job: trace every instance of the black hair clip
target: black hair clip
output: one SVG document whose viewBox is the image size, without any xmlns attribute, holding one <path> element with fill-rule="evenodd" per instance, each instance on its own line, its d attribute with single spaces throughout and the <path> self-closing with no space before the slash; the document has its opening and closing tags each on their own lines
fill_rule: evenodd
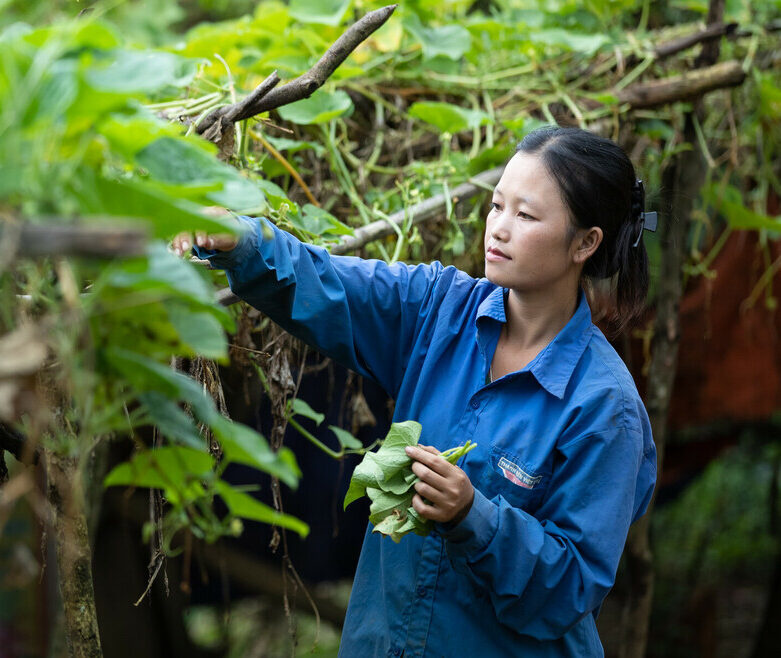
<svg viewBox="0 0 781 658">
<path fill-rule="evenodd" d="M 656 232 L 658 221 L 658 217 L 657 212 L 653 211 L 649 212 L 645 212 L 645 195 L 644 186 L 642 180 L 638 179 L 635 184 L 635 192 L 637 196 L 636 202 L 639 208 L 640 229 L 636 239 L 632 246 L 637 247 L 642 237 L 644 230 Z"/>
</svg>

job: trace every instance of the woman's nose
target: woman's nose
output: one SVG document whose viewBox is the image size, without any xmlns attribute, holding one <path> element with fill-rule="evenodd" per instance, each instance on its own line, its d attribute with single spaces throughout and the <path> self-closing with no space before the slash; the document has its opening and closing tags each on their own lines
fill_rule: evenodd
<svg viewBox="0 0 781 658">
<path fill-rule="evenodd" d="M 494 218 L 490 225 L 490 234 L 492 238 L 501 241 L 508 241 L 510 233 L 505 218 L 505 213 L 502 213 Z"/>
</svg>

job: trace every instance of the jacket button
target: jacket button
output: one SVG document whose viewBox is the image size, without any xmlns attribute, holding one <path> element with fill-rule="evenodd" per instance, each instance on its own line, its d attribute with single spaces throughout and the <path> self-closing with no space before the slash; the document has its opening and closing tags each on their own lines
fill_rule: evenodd
<svg viewBox="0 0 781 658">
<path fill-rule="evenodd" d="M 399 656 L 401 653 L 401 649 L 398 647 L 394 647 L 392 651 L 393 655 L 395 656 Z"/>
<path fill-rule="evenodd" d="M 477 409 L 478 408 L 480 404 L 479 400 L 475 399 L 473 399 L 470 404 L 473 409 Z"/>
<path fill-rule="evenodd" d="M 416 591 L 417 595 L 421 598 L 425 597 L 426 593 L 426 588 L 423 586 L 418 586 Z"/>
</svg>

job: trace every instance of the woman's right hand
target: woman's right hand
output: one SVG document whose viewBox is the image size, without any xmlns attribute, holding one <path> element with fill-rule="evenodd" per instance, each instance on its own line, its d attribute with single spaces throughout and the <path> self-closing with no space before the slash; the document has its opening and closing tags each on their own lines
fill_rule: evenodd
<svg viewBox="0 0 781 658">
<path fill-rule="evenodd" d="M 172 240 L 171 247 L 176 254 L 180 256 L 189 251 L 194 244 L 202 248 L 220 251 L 231 251 L 238 243 L 238 237 L 230 234 L 208 234 L 204 232 L 196 232 L 193 241 L 193 234 L 189 232 L 184 232 L 179 234 Z"/>
<path fill-rule="evenodd" d="M 229 251 L 235 247 L 238 243 L 238 237 L 233 235 L 220 233 L 210 235 L 204 232 L 196 232 L 194 241 L 193 234 L 189 232 L 182 232 L 175 237 L 171 242 L 171 246 L 174 252 L 180 256 L 189 251 L 193 245 L 208 249 L 220 251 Z M 205 208 L 207 214 L 212 217 L 223 217 L 230 214 L 226 209 L 215 206 Z"/>
</svg>

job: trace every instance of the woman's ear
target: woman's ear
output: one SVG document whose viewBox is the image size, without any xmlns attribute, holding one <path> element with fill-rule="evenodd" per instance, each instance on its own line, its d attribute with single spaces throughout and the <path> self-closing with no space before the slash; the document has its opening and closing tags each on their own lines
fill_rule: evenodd
<svg viewBox="0 0 781 658">
<path fill-rule="evenodd" d="M 603 233 L 600 227 L 595 226 L 588 229 L 585 229 L 579 232 L 575 239 L 575 250 L 573 256 L 574 263 L 582 264 L 593 255 L 601 243 L 603 237 Z"/>
</svg>

